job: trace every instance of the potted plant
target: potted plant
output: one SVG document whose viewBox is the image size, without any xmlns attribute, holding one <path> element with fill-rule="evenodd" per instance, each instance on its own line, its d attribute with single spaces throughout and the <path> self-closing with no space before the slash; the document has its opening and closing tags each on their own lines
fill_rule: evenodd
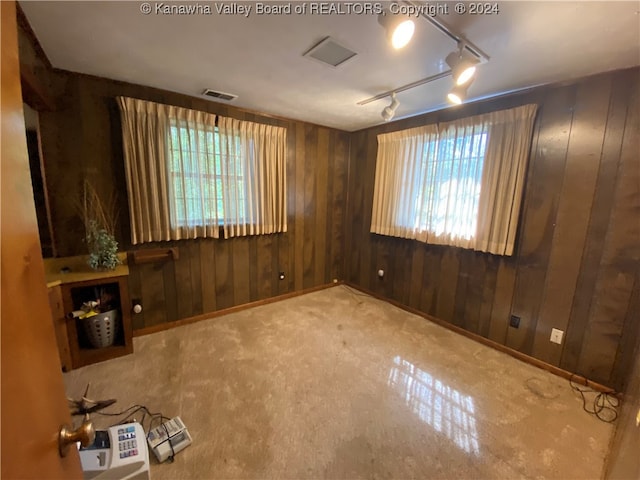
<svg viewBox="0 0 640 480">
<path fill-rule="evenodd" d="M 81 210 L 85 231 L 85 240 L 89 253 L 88 265 L 93 269 L 103 271 L 114 270 L 121 262 L 117 255 L 118 249 L 118 244 L 114 237 L 115 221 L 117 215 L 115 195 L 111 194 L 108 203 L 104 204 L 92 184 L 85 178 Z"/>
</svg>

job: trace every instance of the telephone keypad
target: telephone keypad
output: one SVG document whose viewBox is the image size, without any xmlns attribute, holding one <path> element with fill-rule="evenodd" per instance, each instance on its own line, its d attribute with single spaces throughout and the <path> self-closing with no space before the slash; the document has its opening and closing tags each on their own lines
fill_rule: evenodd
<svg viewBox="0 0 640 480">
<path fill-rule="evenodd" d="M 118 436 L 118 446 L 120 454 L 120 459 L 125 458 L 133 456 L 138 455 L 137 444 L 135 429 L 133 426 L 119 428 L 117 432 Z"/>
</svg>

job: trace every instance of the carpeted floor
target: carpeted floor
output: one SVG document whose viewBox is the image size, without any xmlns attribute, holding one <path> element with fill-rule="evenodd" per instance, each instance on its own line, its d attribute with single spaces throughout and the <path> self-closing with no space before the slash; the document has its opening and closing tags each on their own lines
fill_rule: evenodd
<svg viewBox="0 0 640 480">
<path fill-rule="evenodd" d="M 65 373 L 67 395 L 78 399 L 91 381 L 90 398 L 117 398 L 119 402 L 108 410 L 117 411 L 138 403 L 169 417 L 181 416 L 193 437 L 193 445 L 177 455 L 174 463 L 152 464 L 151 479 L 265 478 L 274 479 L 331 478 L 357 479 L 410 478 L 540 478 L 575 479 L 600 478 L 613 427 L 583 412 L 580 398 L 569 387 L 568 382 L 385 303 L 341 286 L 135 339 L 134 354 Z M 99 428 L 112 424 L 113 418 L 96 416 L 94 421 Z"/>
</svg>

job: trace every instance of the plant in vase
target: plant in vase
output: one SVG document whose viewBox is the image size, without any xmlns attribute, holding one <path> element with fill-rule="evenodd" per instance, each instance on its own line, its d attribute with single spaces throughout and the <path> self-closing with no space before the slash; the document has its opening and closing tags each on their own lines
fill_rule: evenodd
<svg viewBox="0 0 640 480">
<path fill-rule="evenodd" d="M 81 208 L 85 230 L 85 240 L 89 253 L 88 265 L 95 270 L 114 270 L 121 262 L 117 255 L 118 249 L 118 244 L 114 236 L 115 219 L 117 215 L 115 195 L 110 195 L 109 202 L 105 205 L 100 198 L 92 184 L 85 179 L 82 205 Z"/>
</svg>

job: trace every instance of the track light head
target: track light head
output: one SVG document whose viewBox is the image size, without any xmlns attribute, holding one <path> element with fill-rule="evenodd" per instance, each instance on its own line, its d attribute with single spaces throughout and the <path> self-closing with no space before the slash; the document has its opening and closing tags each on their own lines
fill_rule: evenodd
<svg viewBox="0 0 640 480">
<path fill-rule="evenodd" d="M 396 111 L 400 104 L 396 97 L 396 93 L 391 93 L 391 101 L 390 105 L 386 106 L 383 110 L 381 114 L 383 119 L 388 122 L 394 117 Z"/>
<path fill-rule="evenodd" d="M 451 69 L 455 85 L 464 85 L 470 83 L 476 71 L 476 66 L 479 62 L 479 60 L 464 50 L 464 46 L 462 46 L 458 52 L 452 52 L 447 56 L 445 60 L 447 64 Z"/>
<path fill-rule="evenodd" d="M 415 28 L 415 24 L 409 17 L 402 15 L 396 15 L 392 14 L 387 10 L 378 15 L 378 21 L 385 29 L 390 42 L 395 49 L 400 49 L 407 45 L 412 38 Z"/>
<path fill-rule="evenodd" d="M 461 104 L 465 100 L 467 96 L 467 92 L 469 85 L 455 85 L 452 90 L 448 93 L 447 98 L 450 103 L 457 105 Z"/>
</svg>

